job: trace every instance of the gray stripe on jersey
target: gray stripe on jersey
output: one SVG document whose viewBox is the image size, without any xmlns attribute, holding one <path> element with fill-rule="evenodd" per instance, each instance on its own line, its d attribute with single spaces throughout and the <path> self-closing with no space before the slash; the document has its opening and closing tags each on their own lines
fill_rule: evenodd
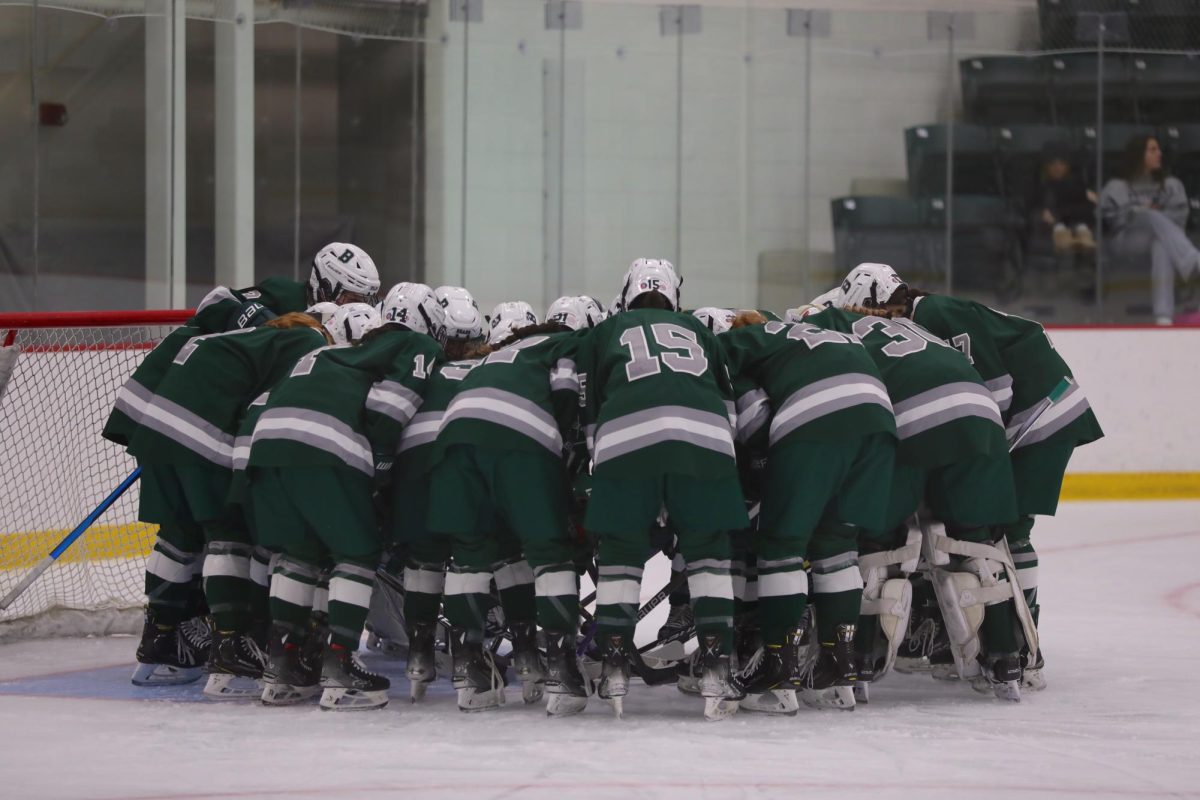
<svg viewBox="0 0 1200 800">
<path fill-rule="evenodd" d="M 1002 414 L 1007 412 L 1011 404 L 1013 397 L 1013 389 L 1012 391 L 1013 380 L 1010 374 L 1005 374 L 995 378 L 984 382 Z"/>
<path fill-rule="evenodd" d="M 755 389 L 744 393 L 736 402 L 737 420 L 737 437 L 739 441 L 746 441 L 755 435 L 770 418 L 770 408 L 768 394 L 762 389 Z"/>
<path fill-rule="evenodd" d="M 457 419 L 475 419 L 499 425 L 531 438 L 557 455 L 561 455 L 562 439 L 555 420 L 549 413 L 532 401 L 514 393 L 494 388 L 481 388 L 458 393 L 448 407 L 442 421 L 442 430 Z"/>
<path fill-rule="evenodd" d="M 404 452 L 423 445 L 429 444 L 435 441 L 445 411 L 439 411 L 418 412 L 404 428 L 398 445 L 397 452 Z"/>
<path fill-rule="evenodd" d="M 682 406 L 657 406 L 612 419 L 602 424 L 596 432 L 594 464 L 598 464 L 655 444 L 673 442 L 689 444 L 734 457 L 732 433 L 728 419 L 722 415 Z"/>
<path fill-rule="evenodd" d="M 1040 416 L 1018 446 L 1017 449 L 1044 441 L 1076 420 L 1090 409 L 1090 405 L 1085 395 L 1077 384 L 1072 384 L 1060 399 Z M 1021 425 L 1032 413 L 1037 405 L 1013 417 L 1006 432 L 1008 436 L 1014 435 Z"/>
<path fill-rule="evenodd" d="M 846 373 L 812 383 L 795 392 L 785 400 L 777 412 L 771 426 L 769 441 L 772 445 L 804 425 L 829 414 L 861 405 L 879 405 L 891 413 L 892 407 L 885 388 L 876 378 L 863 373 Z"/>
<path fill-rule="evenodd" d="M 144 407 L 140 424 L 155 431 L 210 461 L 223 467 L 230 468 L 232 463 L 234 436 L 220 429 L 189 410 L 160 396 L 155 396 L 152 402 Z"/>
<path fill-rule="evenodd" d="M 916 395 L 896 404 L 895 409 L 898 436 L 902 439 L 911 437 L 952 421 L 968 417 L 980 417 L 1003 427 L 999 411 L 991 395 L 984 387 L 972 382 L 957 382 L 943 385 Z"/>
<path fill-rule="evenodd" d="M 288 440 L 324 451 L 336 456 L 348 465 L 370 476 L 374 476 L 374 462 L 369 440 L 350 426 L 333 416 L 313 410 L 294 407 L 279 407 L 266 410 L 257 422 L 253 436 L 253 443 L 268 440 Z"/>
<path fill-rule="evenodd" d="M 365 404 L 367 409 L 387 416 L 402 424 L 407 423 L 417 411 L 422 401 L 421 395 L 395 381 L 384 380 L 375 383 L 370 389 Z"/>
</svg>

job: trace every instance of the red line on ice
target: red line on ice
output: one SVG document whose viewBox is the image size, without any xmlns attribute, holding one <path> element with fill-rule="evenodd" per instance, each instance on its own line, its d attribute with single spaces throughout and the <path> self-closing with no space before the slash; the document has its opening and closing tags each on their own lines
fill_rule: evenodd
<svg viewBox="0 0 1200 800">
<path fill-rule="evenodd" d="M 1165 602 L 1174 609 L 1188 615 L 1200 618 L 1200 582 L 1190 584 L 1180 587 L 1172 591 L 1165 596 Z M 1189 603 L 1189 595 L 1196 595 Z"/>
</svg>

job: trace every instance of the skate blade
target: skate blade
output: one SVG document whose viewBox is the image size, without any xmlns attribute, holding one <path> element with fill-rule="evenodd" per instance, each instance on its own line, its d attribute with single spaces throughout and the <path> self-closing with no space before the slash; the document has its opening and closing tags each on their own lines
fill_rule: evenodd
<svg viewBox="0 0 1200 800">
<path fill-rule="evenodd" d="M 623 706 L 624 696 L 622 695 L 603 698 L 611 705 L 616 720 L 617 719 L 623 719 Z"/>
<path fill-rule="evenodd" d="M 682 693 L 699 697 L 700 693 L 699 679 L 691 677 L 680 677 L 677 682 L 677 688 Z"/>
<path fill-rule="evenodd" d="M 828 709 L 848 711 L 853 711 L 856 705 L 853 689 L 849 686 L 833 686 L 823 689 L 817 689 L 807 688 L 800 690 L 800 698 L 807 707 L 819 709 Z"/>
<path fill-rule="evenodd" d="M 285 684 L 264 684 L 261 700 L 263 705 L 274 706 L 280 706 L 295 705 L 313 699 L 321 690 L 319 685 L 307 686 L 297 686 Z"/>
<path fill-rule="evenodd" d="M 382 708 L 388 704 L 388 697 L 387 690 L 367 691 L 338 687 L 340 688 L 324 688 L 318 705 L 324 710 L 348 711 L 353 710 L 368 710 Z"/>
<path fill-rule="evenodd" d="M 932 666 L 929 671 L 931 675 L 935 680 L 951 682 L 959 680 L 960 677 L 956 667 L 952 664 L 938 664 Z"/>
<path fill-rule="evenodd" d="M 1021 702 L 1021 696 L 1020 681 L 1013 680 L 998 683 L 993 686 L 993 693 L 998 699 L 1010 702 Z"/>
<path fill-rule="evenodd" d="M 550 694 L 547 699 L 546 710 L 548 716 L 555 717 L 562 717 L 574 715 L 583 712 L 586 707 L 588 698 L 565 694 Z"/>
<path fill-rule="evenodd" d="M 505 695 L 503 689 L 481 691 L 471 688 L 460 688 L 457 692 L 458 707 L 462 712 L 473 713 L 497 709 L 505 704 Z"/>
<path fill-rule="evenodd" d="M 204 672 L 201 667 L 186 668 L 162 664 L 147 664 L 139 663 L 130 679 L 133 685 L 146 687 L 190 684 L 196 682 L 203 676 Z"/>
<path fill-rule="evenodd" d="M 739 708 L 740 701 L 725 698 L 713 697 L 705 698 L 704 717 L 709 721 L 721 721 L 729 718 L 736 714 Z"/>
<path fill-rule="evenodd" d="M 524 703 L 528 705 L 539 702 L 543 699 L 545 692 L 545 684 L 541 681 L 527 681 L 522 684 L 522 698 Z"/>
<path fill-rule="evenodd" d="M 775 689 L 759 694 L 750 694 L 739 702 L 740 711 L 759 713 L 767 715 L 793 716 L 798 713 L 799 705 L 795 691 L 786 689 Z"/>
<path fill-rule="evenodd" d="M 869 690 L 870 682 L 855 682 L 853 688 L 853 692 L 856 705 L 869 703 Z"/>
<path fill-rule="evenodd" d="M 410 683 L 410 698 L 411 702 L 416 703 L 424 699 L 426 695 L 428 687 L 428 682 L 424 681 L 414 681 Z"/>
<path fill-rule="evenodd" d="M 1039 691 L 1044 690 L 1047 686 L 1042 670 L 1038 668 L 1027 668 L 1024 672 L 1020 687 L 1033 691 Z"/>
<path fill-rule="evenodd" d="M 210 674 L 202 693 L 210 699 L 219 700 L 233 700 L 256 699 L 260 698 L 263 692 L 263 686 L 260 679 L 247 676 L 240 676 L 222 673 Z"/>
</svg>

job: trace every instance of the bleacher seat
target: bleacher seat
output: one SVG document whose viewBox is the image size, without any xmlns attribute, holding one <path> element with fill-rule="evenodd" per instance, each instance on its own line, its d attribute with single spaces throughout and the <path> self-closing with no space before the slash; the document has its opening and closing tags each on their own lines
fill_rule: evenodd
<svg viewBox="0 0 1200 800">
<path fill-rule="evenodd" d="M 1047 69 L 1048 57 L 1032 54 L 1025 55 L 977 57 L 960 60 L 960 71 L 965 115 L 968 121 L 980 124 L 1008 123 L 1013 124 L 1050 122 L 1051 109 Z"/>
<path fill-rule="evenodd" d="M 1167 162 L 1171 172 L 1180 178 L 1191 196 L 1200 189 L 1200 123 L 1165 125 L 1159 130 L 1160 143 L 1167 155 Z"/>
<path fill-rule="evenodd" d="M 1200 122 L 1200 103 L 1197 99 L 1200 94 L 1200 55 L 1146 53 L 1133 55 L 1130 60 L 1139 121 L 1161 124 L 1167 122 Z"/>
<path fill-rule="evenodd" d="M 927 259 L 922 239 L 924 229 L 920 203 L 907 197 L 883 196 L 848 196 L 832 199 L 831 210 L 835 240 L 835 256 L 838 275 L 844 274 L 857 264 L 866 261 L 880 261 L 910 270 L 920 270 Z"/>
<path fill-rule="evenodd" d="M 974 124 L 955 124 L 953 136 L 954 194 L 998 194 L 1000 189 L 992 129 Z M 905 129 L 906 153 L 910 193 L 915 197 L 919 197 L 945 193 L 950 136 L 946 125 L 923 125 Z"/>
<path fill-rule="evenodd" d="M 1098 55 L 1094 52 L 1056 54 L 1048 59 L 1048 71 L 1050 82 L 1051 114 L 1054 124 L 1083 124 L 1095 121 L 1097 114 L 1097 79 L 1104 80 L 1104 112 L 1106 120 L 1119 121 L 1123 120 L 1136 121 L 1136 107 L 1134 86 L 1130 73 L 1128 56 L 1116 53 L 1106 53 L 1103 60 L 1102 75 L 1098 75 Z"/>
<path fill-rule="evenodd" d="M 1116 176 L 1120 169 L 1123 150 L 1130 139 L 1139 135 L 1158 135 L 1153 126 L 1124 123 L 1115 123 L 1103 125 L 1101 140 L 1094 125 L 1086 125 L 1076 129 L 1075 141 L 1085 154 L 1085 167 L 1091 183 L 1100 187 L 1108 180 Z M 1098 146 L 1102 148 L 1103 171 L 1098 180 L 1095 174 L 1096 152 Z"/>
<path fill-rule="evenodd" d="M 974 290 L 1004 292 L 1015 288 L 1020 270 L 1020 247 L 1018 234 L 1023 225 L 1014 215 L 1003 198 L 995 196 L 961 195 L 955 194 L 951 216 L 954 272 L 953 283 L 957 290 Z M 923 200 L 923 216 L 929 235 L 927 239 L 930 246 L 931 263 L 939 267 L 945 263 L 944 247 L 948 208 L 944 197 L 930 197 Z"/>
</svg>

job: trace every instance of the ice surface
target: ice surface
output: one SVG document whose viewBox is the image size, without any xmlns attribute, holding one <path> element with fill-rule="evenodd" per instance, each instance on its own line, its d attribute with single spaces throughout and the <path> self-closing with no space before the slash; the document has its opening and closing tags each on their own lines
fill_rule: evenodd
<svg viewBox="0 0 1200 800">
<path fill-rule="evenodd" d="M 548 720 L 539 706 L 523 707 L 517 689 L 509 689 L 509 707 L 471 716 L 457 712 L 448 684 L 438 683 L 421 706 L 410 706 L 399 663 L 371 659 L 394 676 L 393 704 L 381 712 L 323 713 L 314 707 L 282 709 L 204 702 L 197 686 L 147 691 L 129 685 L 135 640 L 129 637 L 26 642 L 0 646 L 0 797 L 143 798 L 277 797 L 620 798 L 874 797 L 878 798 L 1200 797 L 1200 696 L 1192 673 L 1200 657 L 1200 502 L 1066 505 L 1055 519 L 1042 519 L 1033 533 L 1041 558 L 1042 628 L 1050 687 L 1014 706 L 924 677 L 893 675 L 873 688 L 871 704 L 852 713 L 802 711 L 794 718 L 765 718 L 743 714 L 723 723 L 704 722 L 700 702 L 669 687 L 634 686 L 620 722 L 595 698 L 582 717 Z M 647 580 L 650 595 L 666 577 L 661 571 Z M 665 608 L 645 622 L 657 628 Z"/>
</svg>

